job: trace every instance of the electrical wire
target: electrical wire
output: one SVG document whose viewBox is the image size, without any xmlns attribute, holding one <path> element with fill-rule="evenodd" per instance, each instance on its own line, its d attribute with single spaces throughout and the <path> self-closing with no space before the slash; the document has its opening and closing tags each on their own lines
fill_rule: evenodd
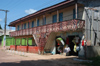
<svg viewBox="0 0 100 66">
<path fill-rule="evenodd" d="M 19 5 L 19 4 L 23 2 L 23 0 L 18 0 L 20 1 L 14 0 L 16 1 L 12 1 L 10 4 L 10 7 L 8 4 L 6 8 L 10 9 L 14 8 Z"/>
<path fill-rule="evenodd" d="M 46 2 L 44 4 L 40 5 L 41 6 L 35 7 L 38 8 L 48 4 L 47 5 L 58 1 L 58 0 L 56 0 L 51 2 L 51 0 L 49 2 Z M 25 13 L 18 15 L 17 16 L 24 15 Z M 14 16 L 12 16 L 14 18 Z M 16 16 L 15 17 L 16 17 Z"/>
<path fill-rule="evenodd" d="M 10 4 L 11 4 L 12 0 L 8 1 L 10 2 L 6 2 L 8 3 L 2 6 L 2 4 L 0 7 L 3 8 L 4 8 Z"/>
</svg>

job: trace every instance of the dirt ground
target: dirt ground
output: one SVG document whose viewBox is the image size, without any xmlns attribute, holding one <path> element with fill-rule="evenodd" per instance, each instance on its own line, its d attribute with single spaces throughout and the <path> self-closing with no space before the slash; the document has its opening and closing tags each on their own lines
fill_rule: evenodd
<svg viewBox="0 0 100 66">
<path fill-rule="evenodd" d="M 84 65 L 79 64 L 79 61 L 74 61 L 73 58 L 78 58 L 75 56 L 70 56 L 56 55 L 42 55 L 30 53 L 26 53 L 14 51 L 4 50 L 0 48 L 0 66 L 86 66 Z"/>
</svg>

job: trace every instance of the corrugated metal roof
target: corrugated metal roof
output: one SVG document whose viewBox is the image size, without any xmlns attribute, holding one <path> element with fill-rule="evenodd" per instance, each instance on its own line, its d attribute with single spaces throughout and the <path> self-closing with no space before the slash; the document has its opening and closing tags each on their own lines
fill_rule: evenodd
<svg viewBox="0 0 100 66">
<path fill-rule="evenodd" d="M 4 35 L 4 30 L 0 29 L 0 36 Z M 9 35 L 9 32 L 15 31 L 13 30 L 6 30 L 6 35 Z"/>
</svg>

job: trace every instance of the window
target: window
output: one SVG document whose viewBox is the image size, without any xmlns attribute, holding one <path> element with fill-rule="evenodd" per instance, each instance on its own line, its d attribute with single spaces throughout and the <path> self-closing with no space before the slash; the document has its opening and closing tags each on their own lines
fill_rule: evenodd
<svg viewBox="0 0 100 66">
<path fill-rule="evenodd" d="M 26 29 L 26 22 L 24 25 L 24 29 Z"/>
<path fill-rule="evenodd" d="M 57 21 L 57 15 L 53 15 L 53 23 L 56 23 Z"/>
<path fill-rule="evenodd" d="M 19 24 L 17 27 L 17 30 L 19 30 L 20 26 Z"/>
<path fill-rule="evenodd" d="M 76 12 L 74 8 L 73 11 L 73 19 L 76 19 Z M 77 19 L 78 17 L 78 7 L 77 9 Z"/>
<path fill-rule="evenodd" d="M 39 26 L 39 18 L 37 21 L 37 26 Z"/>
<path fill-rule="evenodd" d="M 63 21 L 63 13 L 59 13 L 59 20 L 60 22 Z"/>
<path fill-rule="evenodd" d="M 34 27 L 34 21 L 32 21 L 32 27 Z"/>
<path fill-rule="evenodd" d="M 76 17 L 75 13 L 75 9 L 73 9 L 73 19 L 77 18 Z"/>
<path fill-rule="evenodd" d="M 43 25 L 46 25 L 46 18 L 47 17 L 43 18 Z"/>
<path fill-rule="evenodd" d="M 30 23 L 28 21 L 28 28 L 30 28 L 30 24 L 29 26 Z"/>
</svg>

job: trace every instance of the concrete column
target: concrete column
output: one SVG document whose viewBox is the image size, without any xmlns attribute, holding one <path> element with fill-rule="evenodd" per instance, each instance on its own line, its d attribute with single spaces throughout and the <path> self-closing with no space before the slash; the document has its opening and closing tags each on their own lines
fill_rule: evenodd
<svg viewBox="0 0 100 66">
<path fill-rule="evenodd" d="M 57 9 L 57 22 L 59 22 L 59 11 Z"/>
</svg>

